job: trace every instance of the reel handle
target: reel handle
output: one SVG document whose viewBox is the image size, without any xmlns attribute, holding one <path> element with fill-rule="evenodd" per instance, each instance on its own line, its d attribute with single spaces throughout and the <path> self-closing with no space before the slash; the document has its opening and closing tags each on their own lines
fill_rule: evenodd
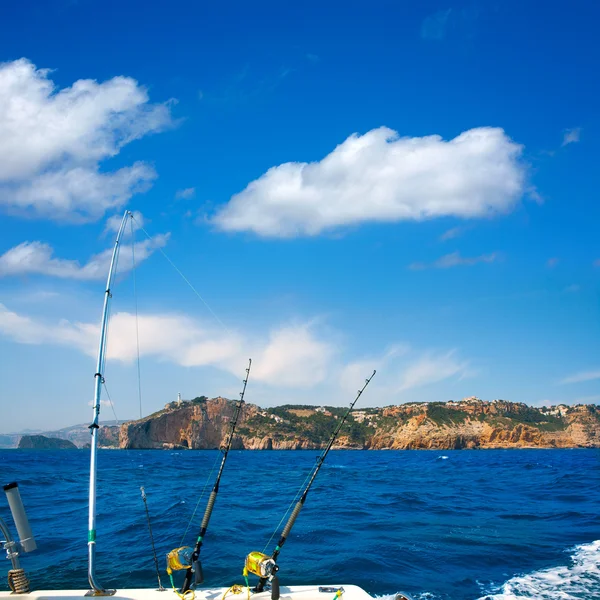
<svg viewBox="0 0 600 600">
<path fill-rule="evenodd" d="M 271 600 L 279 600 L 280 596 L 280 588 L 278 576 L 276 574 L 272 576 L 271 581 Z"/>
<path fill-rule="evenodd" d="M 202 566 L 200 561 L 199 560 L 192 563 L 192 570 L 194 571 L 195 579 L 195 585 L 199 585 L 203 583 L 204 581 L 203 571 Z"/>
<path fill-rule="evenodd" d="M 180 593 L 180 594 L 184 594 L 189 590 L 191 586 L 192 574 L 192 570 L 193 569 L 190 568 L 186 569 L 186 570 L 184 582 L 181 588 Z"/>
</svg>

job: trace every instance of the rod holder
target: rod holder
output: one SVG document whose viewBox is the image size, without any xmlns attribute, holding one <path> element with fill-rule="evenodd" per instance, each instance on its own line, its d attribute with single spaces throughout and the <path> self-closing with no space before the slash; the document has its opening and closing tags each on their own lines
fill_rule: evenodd
<svg viewBox="0 0 600 600">
<path fill-rule="evenodd" d="M 37 549 L 37 545 L 34 538 L 25 510 L 20 494 L 17 482 L 13 482 L 3 486 L 4 491 L 6 494 L 10 510 L 18 533 L 21 549 L 25 552 L 30 552 Z"/>
</svg>

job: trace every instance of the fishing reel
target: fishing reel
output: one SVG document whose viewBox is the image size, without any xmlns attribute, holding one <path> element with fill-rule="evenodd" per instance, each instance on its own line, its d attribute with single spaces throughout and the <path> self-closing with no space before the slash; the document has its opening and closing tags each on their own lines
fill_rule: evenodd
<svg viewBox="0 0 600 600">
<path fill-rule="evenodd" d="M 272 600 L 278 600 L 280 595 L 279 586 L 279 581 L 277 575 L 279 568 L 275 561 L 272 557 L 257 551 L 255 551 L 248 554 L 246 558 L 243 573 L 246 578 L 250 573 L 259 577 L 260 580 L 255 589 L 256 592 L 262 592 L 265 584 L 268 580 L 271 585 L 271 596 Z"/>
<path fill-rule="evenodd" d="M 188 546 L 184 546 L 172 550 L 166 555 L 167 566 L 166 570 L 173 585 L 173 579 L 172 577 L 173 571 L 184 570 L 186 571 L 184 583 L 182 587 L 182 594 L 190 589 L 193 574 L 195 577 L 194 585 L 203 583 L 203 573 L 201 564 L 199 560 L 194 560 L 194 552 L 192 548 Z"/>
</svg>

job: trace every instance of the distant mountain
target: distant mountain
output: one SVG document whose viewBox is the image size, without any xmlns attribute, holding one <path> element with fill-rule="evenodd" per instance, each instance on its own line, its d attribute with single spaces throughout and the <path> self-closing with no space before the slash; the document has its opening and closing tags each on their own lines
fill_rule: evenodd
<svg viewBox="0 0 600 600">
<path fill-rule="evenodd" d="M 40 435 L 67 440 L 73 443 L 78 447 L 86 447 L 90 442 L 90 436 L 89 423 L 75 425 L 52 431 L 34 430 L 24 430 L 18 433 L 0 434 L 0 449 L 8 449 L 17 448 L 21 437 L 32 434 Z M 104 421 L 100 423 L 101 427 L 100 444 L 103 445 L 103 440 L 102 431 L 106 428 L 116 427 L 118 424 L 114 421 Z M 108 441 L 106 445 L 112 445 L 112 442 Z"/>
</svg>

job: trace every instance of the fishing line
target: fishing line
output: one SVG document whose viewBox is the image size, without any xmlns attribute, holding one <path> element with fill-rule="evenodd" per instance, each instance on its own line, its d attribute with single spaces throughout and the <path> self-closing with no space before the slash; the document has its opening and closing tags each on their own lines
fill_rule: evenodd
<svg viewBox="0 0 600 600">
<path fill-rule="evenodd" d="M 182 545 L 191 525 L 192 525 L 199 505 L 203 497 L 208 486 L 210 480 L 220 457 L 220 453 L 217 453 L 210 472 L 206 480 L 203 488 L 196 504 L 192 515 L 189 521 L 185 531 L 179 544 Z"/>
<path fill-rule="evenodd" d="M 294 497 L 280 521 L 277 525 L 268 541 L 263 549 L 263 554 L 267 548 L 270 544 L 289 513 L 293 506 L 296 502 L 302 490 L 305 486 L 312 473 L 312 470 L 308 472 L 308 473 L 305 479 L 299 488 Z"/>
<path fill-rule="evenodd" d="M 246 375 L 243 381 L 243 387 L 240 393 L 240 398 L 236 406 L 229 434 L 221 448 L 223 453 L 219 470 L 205 510 L 194 548 L 186 547 L 174 548 L 167 556 L 167 570 L 174 588 L 172 576 L 173 570 L 186 570 L 185 577 L 180 593 L 184 595 L 189 591 L 192 584 L 192 576 L 195 580 L 194 585 L 202 584 L 204 580 L 200 554 L 219 489 L 221 480 L 228 454 L 231 449 L 237 424 L 241 414 L 244 402 L 244 398 L 251 368 L 252 360 L 249 359 Z"/>
<path fill-rule="evenodd" d="M 324 450 L 317 458 L 317 463 L 308 477 L 308 484 L 304 488 L 304 484 L 300 487 L 301 495 L 288 519 L 277 544 L 271 556 L 255 551 L 247 555 L 245 562 L 243 573 L 246 578 L 249 573 L 259 576 L 259 582 L 254 589 L 257 593 L 263 591 L 267 582 L 271 582 L 271 600 L 280 600 L 280 588 L 277 573 L 279 569 L 277 559 L 306 500 L 308 494 L 332 446 L 358 400 L 377 372 L 373 371 L 371 377 L 367 378 L 362 388 L 358 390 L 357 395 L 335 427 L 333 432 Z M 283 518 L 277 528 L 282 524 Z"/>
<path fill-rule="evenodd" d="M 201 301 L 215 319 L 227 333 L 232 333 L 225 325 L 202 296 L 182 272 L 174 263 L 159 245 L 157 249 L 182 278 Z M 138 226 L 151 242 L 153 239 L 141 224 L 137 221 L 133 215 L 131 215 L 132 220 L 135 220 Z"/>
<path fill-rule="evenodd" d="M 133 215 L 130 220 L 131 230 L 132 265 L 135 313 L 136 340 L 137 354 L 137 365 L 138 387 L 139 404 L 140 420 L 143 417 L 142 402 L 141 377 L 140 358 L 139 330 L 138 317 L 138 302 L 136 280 L 135 244 L 135 236 L 133 224 Z"/>
<path fill-rule="evenodd" d="M 107 388 L 104 378 L 102 380 L 102 384 L 103 386 L 108 399 L 114 416 L 115 417 L 116 425 L 119 426 L 119 420 L 116 413 L 113 403 Z"/>
<path fill-rule="evenodd" d="M 162 585 L 159 567 L 151 523 L 149 511 L 147 503 L 147 499 L 144 486 L 140 486 L 141 495 L 144 503 L 147 521 L 153 554 L 154 563 L 159 586 L 158 591 L 165 591 L 165 589 Z"/>
</svg>

